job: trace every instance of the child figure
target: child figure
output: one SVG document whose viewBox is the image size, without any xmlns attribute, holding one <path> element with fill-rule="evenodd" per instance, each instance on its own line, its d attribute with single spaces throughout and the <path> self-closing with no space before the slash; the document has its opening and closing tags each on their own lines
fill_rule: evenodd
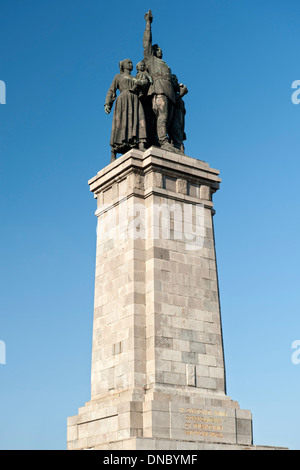
<svg viewBox="0 0 300 470">
<path fill-rule="evenodd" d="M 149 86 L 153 84 L 152 76 L 148 72 L 144 60 L 141 60 L 136 66 L 137 73 L 135 78 L 137 79 L 137 84 L 139 87 L 140 92 L 139 97 L 142 104 L 145 116 L 147 133 L 147 146 L 149 147 L 152 145 L 158 145 L 157 140 L 155 126 L 155 116 L 152 109 L 152 101 L 151 96 L 148 95 Z"/>
<path fill-rule="evenodd" d="M 153 81 L 149 73 L 147 72 L 144 60 L 141 60 L 136 66 L 137 73 L 135 78 L 142 81 L 144 84 L 143 86 L 142 84 L 144 94 L 146 94 L 148 91 L 149 85 L 153 83 Z"/>
</svg>

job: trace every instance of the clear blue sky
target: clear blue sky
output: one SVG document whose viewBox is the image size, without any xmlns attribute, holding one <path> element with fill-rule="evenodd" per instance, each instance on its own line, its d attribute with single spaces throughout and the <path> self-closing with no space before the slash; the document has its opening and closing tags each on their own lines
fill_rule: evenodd
<svg viewBox="0 0 300 470">
<path fill-rule="evenodd" d="M 299 57 L 299 22 L 300 4 L 298 0 L 240 0 L 160 1 L 102 2 L 98 0 L 0 0 L 1 20 L 0 80 L 6 81 L 7 105 L 0 105 L 0 196 L 1 219 L 0 234 L 0 339 L 6 343 L 7 363 L 0 366 L 0 449 L 66 449 L 66 419 L 90 398 L 90 375 L 96 230 L 95 202 L 86 182 L 110 161 L 109 142 L 112 116 L 104 114 L 105 95 L 122 59 L 129 58 L 136 64 L 141 59 L 145 11 L 151 8 L 154 14 L 153 39 L 162 46 L 165 60 L 190 91 L 185 100 L 187 109 L 187 155 L 204 160 L 221 171 L 222 185 L 215 197 L 215 224 L 227 374 L 228 394 L 244 408 L 253 411 L 255 444 L 285 446 L 300 450 L 299 433 L 300 409 L 299 405 L 300 365 L 291 363 L 292 342 L 300 338 L 299 253 L 299 184 L 296 178 L 300 168 L 300 107 L 291 103 L 292 81 L 300 80 Z"/>
</svg>

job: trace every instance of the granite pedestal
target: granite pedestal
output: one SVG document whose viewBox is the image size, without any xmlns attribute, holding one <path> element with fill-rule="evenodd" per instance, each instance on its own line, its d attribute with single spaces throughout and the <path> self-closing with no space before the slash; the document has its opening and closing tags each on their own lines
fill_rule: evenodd
<svg viewBox="0 0 300 470">
<path fill-rule="evenodd" d="M 103 169 L 88 182 L 97 202 L 97 216 L 98 222 L 91 381 L 91 399 L 79 410 L 78 415 L 68 418 L 68 449 L 131 450 L 135 449 L 154 450 L 251 449 L 268 448 L 253 446 L 251 411 L 240 408 L 226 393 L 226 384 L 213 220 L 214 212 L 212 198 L 220 183 L 219 172 L 200 160 L 152 147 L 146 151 L 132 150 Z"/>
</svg>

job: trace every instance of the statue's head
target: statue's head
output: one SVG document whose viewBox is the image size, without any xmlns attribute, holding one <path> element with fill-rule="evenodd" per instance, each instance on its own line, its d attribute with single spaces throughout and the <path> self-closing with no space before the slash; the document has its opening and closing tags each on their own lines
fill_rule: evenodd
<svg viewBox="0 0 300 470">
<path fill-rule="evenodd" d="M 129 71 L 130 73 L 133 69 L 133 64 L 131 60 L 129 59 L 124 59 L 124 60 L 119 62 L 119 65 L 120 73 L 124 73 L 125 70 Z"/>
<path fill-rule="evenodd" d="M 137 72 L 144 72 L 146 69 L 145 63 L 143 59 L 142 62 L 141 60 L 138 64 L 137 62 L 136 68 Z"/>
<path fill-rule="evenodd" d="M 161 59 L 162 59 L 163 55 L 162 49 L 157 45 L 159 44 L 154 44 L 152 47 L 153 51 L 155 56 Z"/>
</svg>

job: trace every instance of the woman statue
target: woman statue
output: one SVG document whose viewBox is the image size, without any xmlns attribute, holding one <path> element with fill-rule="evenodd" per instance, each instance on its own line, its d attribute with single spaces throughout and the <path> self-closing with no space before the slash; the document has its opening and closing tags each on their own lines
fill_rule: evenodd
<svg viewBox="0 0 300 470">
<path fill-rule="evenodd" d="M 143 81 L 135 78 L 131 74 L 133 67 L 132 60 L 126 59 L 119 63 L 120 73 L 115 76 L 106 96 L 105 107 L 105 112 L 109 114 L 115 101 L 110 144 L 111 146 L 111 162 L 115 161 L 117 152 L 123 154 L 132 148 L 138 147 L 141 151 L 145 149 L 145 143 L 147 139 L 145 117 L 143 107 L 139 99 L 140 89 L 145 85 Z M 120 93 L 118 97 L 115 95 L 118 89 Z"/>
</svg>

